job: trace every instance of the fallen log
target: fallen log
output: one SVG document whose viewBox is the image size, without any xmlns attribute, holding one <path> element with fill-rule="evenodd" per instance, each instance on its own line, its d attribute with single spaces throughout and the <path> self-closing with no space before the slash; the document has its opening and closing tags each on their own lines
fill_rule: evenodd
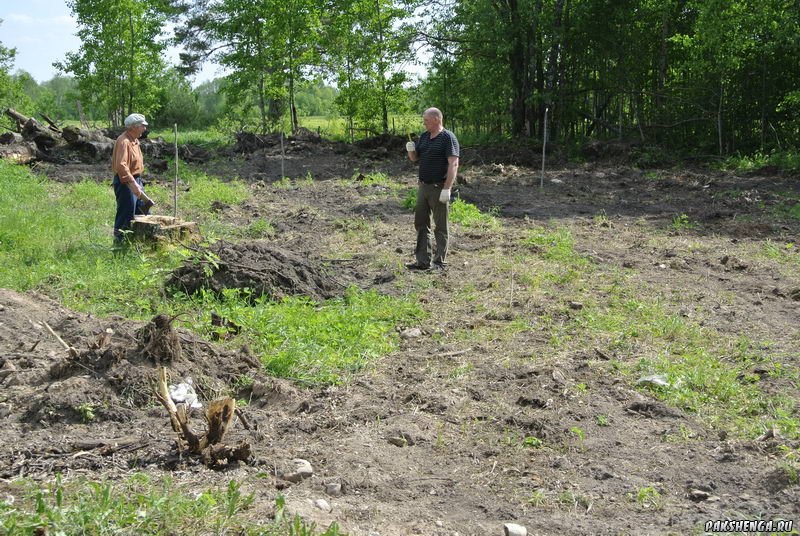
<svg viewBox="0 0 800 536">
<path fill-rule="evenodd" d="M 104 142 L 98 141 L 80 141 L 69 144 L 69 149 L 74 149 L 91 159 L 96 161 L 103 160 L 110 160 L 113 151 L 114 143 L 113 141 Z"/>
<path fill-rule="evenodd" d="M 36 145 L 32 142 L 24 142 L 9 145 L 0 145 L 0 158 L 19 164 L 27 164 L 37 159 L 39 155 Z"/>
<path fill-rule="evenodd" d="M 85 142 L 85 141 L 92 142 L 114 143 L 114 140 L 108 137 L 101 131 L 86 130 L 76 126 L 66 126 L 62 132 L 62 136 L 68 143 Z"/>
<path fill-rule="evenodd" d="M 46 150 L 63 143 L 60 137 L 58 137 L 51 131 L 42 127 L 35 119 L 31 118 L 23 125 L 22 134 L 25 140 L 34 141 L 39 149 Z"/>
<path fill-rule="evenodd" d="M 21 130 L 23 126 L 30 120 L 30 118 L 18 112 L 12 108 L 7 108 L 4 113 L 15 121 L 19 130 Z"/>
<path fill-rule="evenodd" d="M 0 135 L 0 144 L 6 145 L 10 145 L 20 143 L 24 141 L 22 135 L 14 132 L 6 132 Z"/>
<path fill-rule="evenodd" d="M 47 114 L 41 113 L 42 118 L 47 122 L 51 130 L 57 133 L 61 133 L 62 129 L 55 123 L 55 121 L 50 118 Z"/>
</svg>

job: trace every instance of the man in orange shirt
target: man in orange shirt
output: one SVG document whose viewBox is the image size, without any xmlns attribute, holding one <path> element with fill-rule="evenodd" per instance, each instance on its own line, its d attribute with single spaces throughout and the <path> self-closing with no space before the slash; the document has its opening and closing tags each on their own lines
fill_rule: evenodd
<svg viewBox="0 0 800 536">
<path fill-rule="evenodd" d="M 146 130 L 148 125 L 143 115 L 134 113 L 128 116 L 124 121 L 126 131 L 117 138 L 112 155 L 112 169 L 114 173 L 113 186 L 115 194 L 117 207 L 114 225 L 114 233 L 115 241 L 119 242 L 123 239 L 125 232 L 129 230 L 131 222 L 136 214 L 147 214 L 154 203 L 145 193 L 140 175 L 144 167 L 142 154 L 139 139 Z"/>
</svg>

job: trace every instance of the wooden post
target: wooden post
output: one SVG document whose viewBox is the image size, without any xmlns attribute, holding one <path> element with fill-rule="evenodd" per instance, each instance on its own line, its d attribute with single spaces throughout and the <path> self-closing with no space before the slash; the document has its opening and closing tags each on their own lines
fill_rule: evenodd
<svg viewBox="0 0 800 536">
<path fill-rule="evenodd" d="M 178 169 L 179 165 L 178 142 L 178 138 L 177 123 L 174 124 L 175 146 L 175 177 L 173 185 L 173 217 L 177 219 L 178 215 Z"/>
<path fill-rule="evenodd" d="M 542 164 L 540 182 L 540 189 L 543 188 L 545 169 L 546 148 L 548 132 L 548 117 L 549 107 L 546 106 L 544 116 L 544 126 L 542 148 Z"/>
<path fill-rule="evenodd" d="M 284 142 L 284 134 L 282 130 L 280 133 L 281 155 L 281 179 L 282 181 L 285 176 L 285 164 L 284 159 L 285 161 Z"/>
</svg>

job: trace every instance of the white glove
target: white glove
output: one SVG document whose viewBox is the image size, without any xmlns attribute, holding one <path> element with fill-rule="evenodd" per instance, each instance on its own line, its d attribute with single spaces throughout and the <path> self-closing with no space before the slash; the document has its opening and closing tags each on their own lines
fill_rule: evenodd
<svg viewBox="0 0 800 536">
<path fill-rule="evenodd" d="M 442 189 L 440 193 L 439 200 L 442 203 L 448 203 L 450 199 L 451 191 L 450 189 Z"/>
<path fill-rule="evenodd" d="M 412 141 L 410 141 L 406 143 L 406 148 L 407 152 L 413 152 L 416 150 L 415 143 Z"/>
</svg>

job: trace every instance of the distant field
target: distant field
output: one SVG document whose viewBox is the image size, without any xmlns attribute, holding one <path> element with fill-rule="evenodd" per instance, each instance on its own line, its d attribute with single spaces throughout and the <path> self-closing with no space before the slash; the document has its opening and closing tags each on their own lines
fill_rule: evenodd
<svg viewBox="0 0 800 536">
<path fill-rule="evenodd" d="M 346 118 L 342 117 L 316 116 L 302 116 L 298 118 L 301 126 L 328 138 L 346 140 L 350 140 L 350 133 Z M 228 140 L 229 133 L 221 132 L 214 128 L 200 129 L 191 129 L 185 128 L 178 124 L 179 143 L 217 144 Z M 389 132 L 396 135 L 416 134 L 422 131 L 422 122 L 420 116 L 415 114 L 408 115 L 392 115 L 389 119 Z M 173 128 L 153 128 L 148 135 L 152 137 L 160 137 L 171 141 L 174 137 Z M 353 135 L 355 139 L 361 139 L 375 134 L 374 130 L 366 130 L 363 124 L 355 123 Z M 106 128 L 107 124 L 103 121 L 89 121 L 89 125 L 95 128 Z M 61 123 L 62 126 L 80 126 L 80 122 L 76 120 L 66 120 Z M 289 129 L 288 122 L 285 126 L 287 133 Z"/>
</svg>

